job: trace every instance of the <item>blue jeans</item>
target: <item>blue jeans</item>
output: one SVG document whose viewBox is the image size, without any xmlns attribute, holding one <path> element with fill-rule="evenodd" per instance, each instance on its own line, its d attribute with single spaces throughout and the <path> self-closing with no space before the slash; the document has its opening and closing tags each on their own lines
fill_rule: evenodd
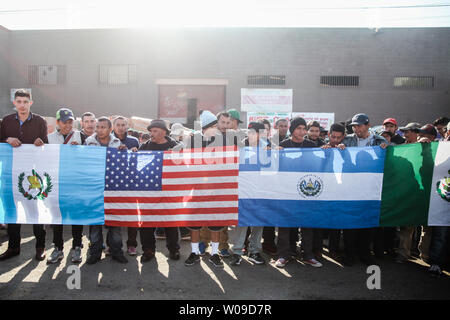
<svg viewBox="0 0 450 320">
<path fill-rule="evenodd" d="M 249 237 L 249 241 L 248 250 L 249 254 L 260 253 L 262 249 L 262 244 L 261 244 L 263 229 L 265 227 L 236 227 L 234 231 L 234 235 L 235 237 L 233 243 L 233 253 L 238 255 L 242 255 L 243 253 L 242 249 L 245 247 L 246 233 L 247 235 L 247 228 L 251 228 L 251 233 Z"/>
<path fill-rule="evenodd" d="M 100 257 L 102 252 L 103 238 L 103 226 L 99 225 L 93 225 L 89 227 L 89 238 L 90 242 L 89 249 L 89 255 L 96 256 Z M 123 255 L 122 245 L 121 227 L 107 227 L 107 242 L 109 245 L 111 251 L 111 255 L 116 257 L 122 255 Z"/>
<path fill-rule="evenodd" d="M 450 227 L 446 226 L 433 226 L 432 229 L 431 242 L 429 251 L 430 259 L 431 264 L 441 265 L 445 262 L 446 254 L 446 248 L 447 238 L 450 234 Z"/>
</svg>

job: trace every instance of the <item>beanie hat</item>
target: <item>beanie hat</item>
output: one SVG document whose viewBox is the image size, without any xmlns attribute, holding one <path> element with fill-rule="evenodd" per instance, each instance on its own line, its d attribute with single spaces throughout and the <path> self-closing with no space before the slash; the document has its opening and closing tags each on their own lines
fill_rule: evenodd
<svg viewBox="0 0 450 320">
<path fill-rule="evenodd" d="M 207 110 L 204 110 L 200 116 L 200 119 L 202 130 L 204 130 L 214 125 L 218 122 L 217 118 L 214 114 Z"/>
<path fill-rule="evenodd" d="M 147 128 L 147 129 L 149 132 L 151 128 L 159 128 L 165 130 L 166 130 L 167 134 L 170 132 L 166 125 L 166 122 L 164 120 L 158 119 L 154 119 L 156 120 L 152 120 L 150 124 Z"/>
<path fill-rule="evenodd" d="M 292 134 L 299 125 L 304 125 L 306 127 L 307 125 L 305 120 L 301 117 L 297 117 L 293 119 L 291 119 L 289 130 L 291 134 Z"/>
</svg>

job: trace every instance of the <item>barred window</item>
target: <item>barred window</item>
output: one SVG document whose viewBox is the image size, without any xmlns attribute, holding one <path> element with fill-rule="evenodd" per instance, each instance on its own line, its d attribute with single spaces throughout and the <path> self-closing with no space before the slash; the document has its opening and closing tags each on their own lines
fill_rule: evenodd
<svg viewBox="0 0 450 320">
<path fill-rule="evenodd" d="M 99 70 L 99 84 L 110 85 L 120 85 L 133 84 L 137 82 L 137 65 L 100 65 Z"/>
<path fill-rule="evenodd" d="M 434 86 L 434 77 L 432 76 L 400 76 L 398 77 L 394 77 L 394 87 L 397 88 L 409 88 L 416 89 L 429 88 L 433 88 Z"/>
<path fill-rule="evenodd" d="M 359 76 L 352 76 L 332 75 L 329 75 L 325 76 L 321 76 L 320 79 L 320 84 L 323 86 L 340 86 L 351 87 L 355 87 L 359 86 Z"/>
<path fill-rule="evenodd" d="M 259 85 L 257 86 L 266 85 L 271 85 L 269 86 L 278 85 L 285 85 L 286 78 L 285 75 L 249 75 L 247 79 L 247 84 L 250 85 Z"/>
<path fill-rule="evenodd" d="M 28 65 L 28 83 L 31 85 L 61 85 L 66 83 L 66 65 Z"/>
</svg>

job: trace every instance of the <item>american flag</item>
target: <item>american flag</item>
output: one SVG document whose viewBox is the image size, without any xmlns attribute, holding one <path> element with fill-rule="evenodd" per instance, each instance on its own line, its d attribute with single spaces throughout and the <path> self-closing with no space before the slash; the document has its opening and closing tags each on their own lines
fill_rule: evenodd
<svg viewBox="0 0 450 320">
<path fill-rule="evenodd" d="M 219 148 L 205 148 L 187 149 L 180 151 L 148 151 L 130 152 L 109 148 L 107 150 L 104 199 L 105 203 L 105 224 L 111 226 L 144 227 L 208 226 L 219 226 L 238 225 L 238 187 L 239 153 L 235 146 Z"/>
</svg>

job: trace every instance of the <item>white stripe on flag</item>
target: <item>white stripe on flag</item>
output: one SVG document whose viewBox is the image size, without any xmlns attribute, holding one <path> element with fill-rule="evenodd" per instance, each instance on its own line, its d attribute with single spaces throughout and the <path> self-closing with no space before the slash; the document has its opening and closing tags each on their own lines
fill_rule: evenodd
<svg viewBox="0 0 450 320">
<path fill-rule="evenodd" d="M 162 179 L 162 185 L 165 186 L 169 185 L 190 184 L 215 183 L 217 183 L 237 182 L 236 176 L 227 176 L 225 177 L 211 177 L 189 178 L 174 178 Z"/>
<path fill-rule="evenodd" d="M 450 226 L 450 202 L 442 198 L 438 193 L 438 184 L 441 184 L 445 177 L 449 177 L 450 163 L 450 142 L 439 142 L 435 158 L 435 166 L 433 171 L 433 175 L 431 188 L 429 212 L 428 217 L 428 226 Z"/>
<path fill-rule="evenodd" d="M 238 207 L 238 201 L 221 201 L 217 202 L 211 201 L 205 201 L 203 202 L 186 202 L 164 203 L 105 203 L 105 210 L 110 209 L 136 210 L 143 209 L 177 209 L 200 208 L 211 208 L 234 207 Z"/>
<path fill-rule="evenodd" d="M 17 223 L 38 224 L 60 224 L 62 220 L 59 204 L 59 159 L 60 145 L 46 145 L 39 147 L 32 145 L 24 145 L 13 149 L 13 166 L 12 170 L 13 180 L 13 193 L 17 211 Z M 33 197 L 37 196 L 39 192 L 44 192 L 49 186 L 49 181 L 53 186 L 45 198 L 41 200 L 37 199 L 27 199 L 23 194 L 28 194 Z M 23 188 L 22 193 L 19 189 L 19 185 Z M 23 179 L 19 182 L 20 174 Z M 33 175 L 32 169 L 37 174 Z"/>
<path fill-rule="evenodd" d="M 238 195 L 238 188 L 235 189 L 219 189 L 197 190 L 191 190 L 169 191 L 151 191 L 153 192 L 145 191 L 105 191 L 104 194 L 105 198 L 112 197 L 157 197 L 155 198 L 163 197 L 186 196 L 207 196 L 230 195 Z"/>
<path fill-rule="evenodd" d="M 262 174 L 258 171 L 239 171 L 239 199 L 266 199 L 289 200 L 348 200 L 381 200 L 381 194 L 383 177 L 383 173 L 335 173 L 293 172 L 279 172 L 275 175 L 268 175 Z M 303 177 L 308 183 L 310 177 L 313 183 L 316 176 L 322 180 L 322 189 L 319 195 L 315 197 L 302 197 L 298 187 Z"/>
<path fill-rule="evenodd" d="M 238 218 L 238 214 L 215 214 L 197 214 L 187 215 L 183 214 L 177 215 L 118 215 L 107 215 L 107 220 L 112 221 L 120 221 L 124 222 L 129 221 L 153 222 L 176 221 L 204 221 L 206 220 L 213 221 L 234 220 Z"/>
<path fill-rule="evenodd" d="M 215 170 L 213 171 L 222 170 L 238 170 L 239 168 L 239 164 L 237 163 L 234 163 L 230 164 L 220 164 L 214 165 L 212 168 L 212 165 L 189 165 L 167 166 L 163 166 L 163 172 L 195 172 L 208 171 Z"/>
</svg>

